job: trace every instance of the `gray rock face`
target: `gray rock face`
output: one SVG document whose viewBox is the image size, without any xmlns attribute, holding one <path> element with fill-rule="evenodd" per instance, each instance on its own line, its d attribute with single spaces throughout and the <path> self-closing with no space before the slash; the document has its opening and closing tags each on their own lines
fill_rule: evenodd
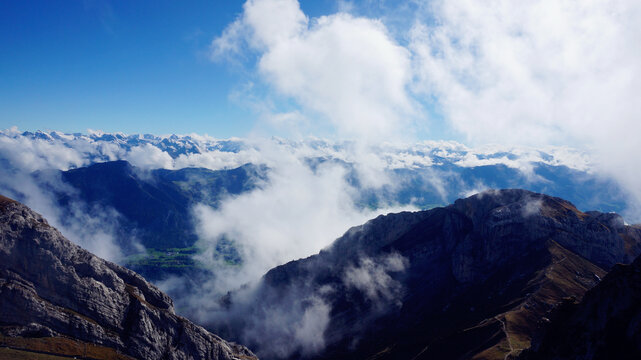
<svg viewBox="0 0 641 360">
<path fill-rule="evenodd" d="M 563 199 L 516 189 L 492 190 L 464 199 L 460 199 L 448 208 L 470 219 L 474 230 L 454 249 L 453 258 L 460 263 L 457 279 L 464 280 L 472 273 L 483 274 L 482 269 L 465 269 L 466 265 L 497 267 L 505 260 L 520 254 L 525 254 L 545 246 L 544 240 L 552 239 L 567 249 L 582 256 L 602 268 L 607 270 L 617 263 L 631 263 L 641 251 L 641 231 L 635 227 L 625 226 L 622 217 L 614 213 L 602 213 L 594 211 L 583 213 L 576 209 L 573 204 Z"/>
<path fill-rule="evenodd" d="M 0 197 L 0 334 L 4 337 L 52 337 L 69 338 L 115 350 L 120 353 L 138 359 L 256 359 L 247 348 L 223 340 L 202 328 L 175 314 L 172 300 L 166 295 L 134 272 L 104 260 L 73 244 L 48 224 L 45 219 L 25 206 L 7 198 Z"/>
</svg>

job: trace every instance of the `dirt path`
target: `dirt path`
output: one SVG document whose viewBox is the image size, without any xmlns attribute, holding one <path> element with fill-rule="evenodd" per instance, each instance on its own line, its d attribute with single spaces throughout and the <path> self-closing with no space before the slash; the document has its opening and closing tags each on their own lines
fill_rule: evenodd
<svg viewBox="0 0 641 360">
<path fill-rule="evenodd" d="M 505 320 L 500 318 L 500 315 L 493 317 L 502 324 L 502 328 L 509 346 L 510 348 L 510 352 L 509 352 L 505 355 L 504 360 L 507 360 L 510 355 L 514 352 L 514 349 L 511 343 L 506 324 Z"/>
</svg>

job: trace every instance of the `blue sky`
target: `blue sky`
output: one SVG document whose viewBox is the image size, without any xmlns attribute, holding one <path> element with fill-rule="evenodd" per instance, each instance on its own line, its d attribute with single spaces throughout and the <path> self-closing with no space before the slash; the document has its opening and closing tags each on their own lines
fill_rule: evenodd
<svg viewBox="0 0 641 360">
<path fill-rule="evenodd" d="M 245 136 L 255 125 L 256 113 L 244 103 L 229 99 L 247 77 L 246 70 L 221 62 L 212 62 L 208 55 L 210 42 L 242 12 L 242 1 L 202 0 L 185 2 L 169 1 L 47 1 L 23 1 L 4 1 L 0 3 L 0 50 L 0 129 L 15 126 L 25 130 L 48 129 L 69 132 L 85 132 L 88 128 L 129 133 L 206 133 L 218 137 Z M 337 1 L 302 1 L 301 7 L 311 17 L 337 11 Z"/>
<path fill-rule="evenodd" d="M 135 1 L 113 2 L 89 1 L 11 1 L 0 4 L 0 45 L 4 53 L 0 62 L 0 127 L 17 126 L 22 129 L 53 129 L 68 132 L 84 132 L 88 128 L 110 131 L 162 133 L 197 131 L 226 136 L 241 134 L 248 128 L 251 114 L 228 102 L 227 94 L 233 85 L 233 77 L 224 66 L 208 61 L 206 52 L 211 39 L 241 11 L 241 3 L 234 1 L 195 1 L 186 6 L 174 1 Z"/>
<path fill-rule="evenodd" d="M 641 88 L 641 46 L 641 3 L 637 0 L 543 0 L 529 1 L 497 0 L 489 3 L 470 0 L 263 0 L 171 1 L 112 1 L 108 0 L 62 1 L 0 1 L 0 130 L 14 126 L 24 130 L 47 129 L 82 133 L 89 129 L 111 132 L 169 134 L 199 133 L 221 138 L 252 135 L 309 136 L 357 139 L 369 145 L 391 140 L 453 139 L 473 146 L 489 144 L 541 147 L 549 145 L 569 146 L 590 151 L 605 171 L 616 175 L 641 198 L 635 157 L 641 150 L 641 143 L 632 135 L 641 133 L 641 109 L 638 98 Z"/>
<path fill-rule="evenodd" d="M 601 147 L 638 126 L 638 81 L 627 81 L 639 77 L 641 54 L 630 43 L 638 42 L 641 31 L 635 16 L 641 12 L 637 0 L 571 0 L 563 7 L 555 0 L 541 0 L 525 4 L 501 0 L 492 6 L 463 0 L 398 1 L 384 0 L 253 0 L 244 9 L 242 1 L 46 1 L 0 1 L 0 129 L 15 126 L 25 130 L 48 129 L 79 133 L 91 128 L 110 132 L 170 134 L 204 133 L 221 138 L 259 133 L 266 135 L 293 134 L 384 139 L 390 134 L 409 134 L 409 139 L 452 139 L 470 143 L 548 144 Z M 236 51 L 212 61 L 212 43 L 223 38 Z M 247 13 L 260 8 L 263 14 Z"/>
</svg>

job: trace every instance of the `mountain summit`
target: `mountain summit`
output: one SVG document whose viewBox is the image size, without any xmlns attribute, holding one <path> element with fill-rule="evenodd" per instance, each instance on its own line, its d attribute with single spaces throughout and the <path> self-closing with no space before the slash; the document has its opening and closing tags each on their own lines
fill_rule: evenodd
<svg viewBox="0 0 641 360">
<path fill-rule="evenodd" d="M 31 358 L 42 354 L 99 359 L 255 359 L 254 355 L 244 347 L 227 342 L 174 313 L 173 300 L 134 272 L 99 258 L 68 241 L 42 217 L 25 206 L 5 197 L 0 198 L 0 358 Z"/>
<path fill-rule="evenodd" d="M 543 326 L 552 310 L 565 297 L 580 298 L 601 279 L 612 266 L 619 262 L 630 263 L 641 251 L 641 229 L 625 225 L 623 219 L 614 213 L 580 212 L 570 201 L 522 190 L 491 190 L 460 200 L 449 206 L 418 212 L 407 212 L 382 216 L 352 229 L 319 254 L 274 268 L 266 274 L 260 284 L 248 294 L 242 290 L 224 299 L 229 313 L 237 315 L 214 323 L 211 327 L 253 347 L 262 358 L 367 359 L 502 359 L 513 357 L 528 348 Z M 325 325 L 308 338 L 302 329 L 310 328 L 310 318 Z M 273 327 L 281 320 L 295 317 L 295 329 Z M 261 329 L 276 328 L 268 342 L 257 336 Z M 283 352 L 283 346 L 289 346 L 289 352 Z"/>
</svg>

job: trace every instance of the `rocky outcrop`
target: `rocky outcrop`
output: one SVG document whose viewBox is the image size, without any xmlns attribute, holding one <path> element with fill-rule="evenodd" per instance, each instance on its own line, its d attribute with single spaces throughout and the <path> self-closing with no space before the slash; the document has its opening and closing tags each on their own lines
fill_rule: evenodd
<svg viewBox="0 0 641 360">
<path fill-rule="evenodd" d="M 254 355 L 244 347 L 228 342 L 175 314 L 172 301 L 169 297 L 134 272 L 99 258 L 68 241 L 42 217 L 23 205 L 7 198 L 0 196 L 0 343 L 18 350 L 100 359 L 113 358 L 158 359 L 255 359 Z"/>
<path fill-rule="evenodd" d="M 371 359 L 501 359 L 513 357 L 529 347 L 552 310 L 565 297 L 580 298 L 601 279 L 610 268 L 619 262 L 629 262 L 641 252 L 641 230 L 625 225 L 619 215 L 594 212 L 583 213 L 566 200 L 522 190 L 485 191 L 446 207 L 421 212 L 392 214 L 376 218 L 363 225 L 351 229 L 331 246 L 317 255 L 274 268 L 265 275 L 262 282 L 250 293 L 232 294 L 224 300 L 233 317 L 211 324 L 212 328 L 251 346 L 264 358 Z M 318 331 L 324 335 L 285 354 L 270 348 L 276 335 L 266 341 L 255 335 L 275 318 L 283 318 L 286 313 L 291 323 L 304 325 L 306 317 L 325 315 L 327 326 Z M 281 344 L 294 344 L 304 337 L 299 332 L 281 330 Z"/>
<path fill-rule="evenodd" d="M 617 264 L 601 282 L 587 293 L 581 302 L 566 300 L 554 313 L 545 333 L 521 359 L 525 360 L 554 359 L 562 360 L 579 359 L 641 359 L 641 257 L 638 257 L 632 265 Z"/>
</svg>

